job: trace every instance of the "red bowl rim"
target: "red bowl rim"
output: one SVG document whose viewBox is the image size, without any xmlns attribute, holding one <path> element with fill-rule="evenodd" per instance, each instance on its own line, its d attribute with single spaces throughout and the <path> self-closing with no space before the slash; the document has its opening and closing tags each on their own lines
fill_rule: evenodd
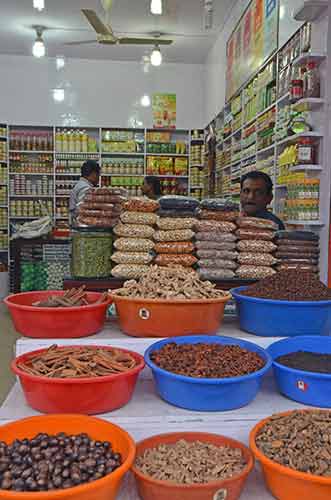
<svg viewBox="0 0 331 500">
<path fill-rule="evenodd" d="M 23 425 L 33 419 L 40 419 L 41 421 L 49 417 L 61 420 L 68 418 L 91 418 L 97 421 L 102 420 L 112 426 L 114 430 L 119 431 L 127 441 L 129 446 L 129 451 L 128 456 L 121 466 L 112 473 L 90 483 L 86 483 L 65 489 L 57 490 L 53 490 L 42 492 L 21 492 L 1 490 L 1 498 L 10 500 L 14 500 L 18 497 L 24 495 L 24 498 L 37 498 L 41 500 L 48 500 L 50 495 L 54 498 L 60 500 L 64 500 L 65 496 L 65 493 L 81 493 L 86 492 L 92 488 L 94 484 L 108 483 L 110 477 L 115 478 L 124 476 L 129 469 L 135 458 L 136 446 L 135 442 L 128 432 L 124 429 L 116 424 L 94 416 L 71 414 L 54 414 L 50 415 L 40 415 L 26 418 L 0 426 L 0 430 L 14 424 L 20 423 Z"/>
<path fill-rule="evenodd" d="M 112 291 L 110 291 L 110 297 L 112 298 L 116 306 L 117 301 L 127 303 L 135 303 L 157 305 L 184 305 L 188 306 L 195 305 L 208 305 L 224 303 L 230 300 L 233 297 L 229 291 L 224 297 L 215 298 L 211 299 L 154 299 L 148 299 L 137 297 L 124 297 L 114 294 L 115 290 Z"/>
<path fill-rule="evenodd" d="M 243 479 L 251 473 L 253 469 L 255 461 L 252 451 L 245 445 L 239 441 L 223 435 L 213 433 L 186 431 L 188 432 L 177 432 L 160 434 L 149 437 L 136 443 L 136 459 L 139 455 L 139 447 L 144 444 L 156 438 L 161 438 L 165 439 L 170 436 L 177 436 L 178 440 L 186 438 L 193 434 L 195 435 L 197 440 L 208 442 L 215 445 L 212 440 L 215 437 L 224 439 L 225 441 L 224 445 L 245 450 L 249 458 L 248 462 L 245 468 L 241 473 L 229 478 L 201 484 L 180 484 L 162 480 L 155 479 L 141 472 L 135 465 L 135 460 L 131 468 L 132 473 L 141 480 L 151 483 L 156 486 L 160 486 L 164 488 L 174 488 L 183 490 L 196 489 L 202 490 L 208 488 L 219 488 L 223 484 L 225 488 L 230 483 Z M 152 445 L 150 448 L 156 447 Z"/>
<path fill-rule="evenodd" d="M 11 369 L 16 375 L 32 382 L 49 383 L 51 384 L 64 385 L 72 384 L 77 385 L 81 384 L 102 383 L 109 382 L 137 374 L 144 369 L 145 365 L 144 357 L 138 353 L 125 349 L 111 346 L 89 345 L 87 346 L 96 349 L 103 349 L 107 350 L 114 349 L 130 354 L 135 358 L 138 363 L 138 365 L 131 369 L 125 372 L 117 374 L 107 375 L 99 377 L 66 378 L 65 379 L 59 378 L 53 378 L 42 376 L 33 375 L 26 372 L 18 367 L 18 362 L 46 351 L 49 349 L 44 348 L 28 352 L 17 357 L 11 362 Z M 59 349 L 87 347 L 82 345 L 63 345 L 59 346 Z"/>
<path fill-rule="evenodd" d="M 100 304 L 91 304 L 82 306 L 62 307 L 50 308 L 52 307 L 41 307 L 29 305 L 18 304 L 12 301 L 13 298 L 20 296 L 25 296 L 36 293 L 43 294 L 43 293 L 47 296 L 52 295 L 62 295 L 66 292 L 62 290 L 53 290 L 51 291 L 40 291 L 24 292 L 16 294 L 12 294 L 3 299 L 4 302 L 8 308 L 25 311 L 34 312 L 41 312 L 52 313 L 57 311 L 62 313 L 67 312 L 74 312 L 90 310 L 99 309 L 97 308 L 108 306 L 113 302 L 113 298 L 110 294 L 106 300 Z M 103 294 L 100 292 L 87 291 L 86 293 L 94 296 L 99 297 Z"/>
</svg>

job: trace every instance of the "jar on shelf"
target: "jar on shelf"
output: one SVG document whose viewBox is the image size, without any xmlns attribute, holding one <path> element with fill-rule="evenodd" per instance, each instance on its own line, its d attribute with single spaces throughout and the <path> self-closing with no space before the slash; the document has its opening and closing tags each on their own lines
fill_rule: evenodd
<svg viewBox="0 0 331 500">
<path fill-rule="evenodd" d="M 290 90 L 290 96 L 292 101 L 296 101 L 302 98 L 303 98 L 303 80 L 301 79 L 294 79 L 291 81 Z"/>
<path fill-rule="evenodd" d="M 299 140 L 297 146 L 298 164 L 315 164 L 316 154 L 316 145 L 313 139 L 308 137 L 304 137 L 300 139 Z"/>
<path fill-rule="evenodd" d="M 306 97 L 311 98 L 319 98 L 320 96 L 320 76 L 319 69 L 316 63 L 314 62 L 310 62 L 307 67 L 306 76 L 306 86 L 305 84 L 306 90 Z"/>
</svg>

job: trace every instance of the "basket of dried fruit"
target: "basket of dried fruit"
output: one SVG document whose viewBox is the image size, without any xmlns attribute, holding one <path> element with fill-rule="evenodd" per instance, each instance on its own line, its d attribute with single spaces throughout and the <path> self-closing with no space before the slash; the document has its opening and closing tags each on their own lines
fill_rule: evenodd
<svg viewBox="0 0 331 500">
<path fill-rule="evenodd" d="M 225 304 L 231 299 L 231 294 L 217 289 L 211 282 L 200 280 L 197 273 L 192 270 L 178 266 L 170 267 L 164 267 L 152 266 L 148 272 L 138 280 L 132 280 L 125 282 L 124 287 L 110 293 L 115 303 L 121 329 L 126 334 L 137 337 L 166 337 L 197 334 L 213 334 L 217 332 L 223 320 Z"/>
<path fill-rule="evenodd" d="M 132 469 L 136 480 L 139 494 L 143 500 L 202 500 L 238 500 L 248 477 L 253 468 L 254 460 L 250 450 L 240 442 L 220 435 L 195 432 L 179 432 L 153 436 L 142 441 L 137 444 L 137 456 Z"/>
<path fill-rule="evenodd" d="M 260 462 L 266 483 L 273 496 L 283 500 L 290 500 L 308 498 L 315 500 L 329 500 L 331 496 L 331 450 L 330 446 L 331 410 L 307 410 L 303 409 L 274 415 L 259 422 L 250 433 L 250 447 L 256 459 Z"/>
<path fill-rule="evenodd" d="M 54 345 L 49 348 L 30 352 L 20 356 L 11 362 L 12 371 L 19 377 L 27 402 L 32 408 L 45 413 L 68 413 L 97 414 L 109 412 L 125 405 L 131 399 L 139 374 L 143 369 L 145 365 L 143 357 L 135 352 L 106 346 L 59 346 Z"/>
<path fill-rule="evenodd" d="M 86 292 L 84 286 L 79 289 L 73 289 L 65 291 L 40 291 L 15 294 L 8 296 L 4 301 L 8 308 L 17 331 L 25 336 L 36 338 L 77 338 L 92 335 L 102 330 L 106 319 L 106 312 L 113 299 L 108 293 Z"/>
</svg>

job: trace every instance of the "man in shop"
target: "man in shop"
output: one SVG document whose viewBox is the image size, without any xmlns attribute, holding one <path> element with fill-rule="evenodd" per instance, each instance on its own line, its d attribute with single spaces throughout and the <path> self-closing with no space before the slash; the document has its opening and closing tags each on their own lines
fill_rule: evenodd
<svg viewBox="0 0 331 500">
<path fill-rule="evenodd" d="M 149 176 L 145 177 L 144 182 L 142 188 L 143 195 L 151 199 L 157 200 L 161 195 L 161 186 L 160 181 L 157 177 L 153 176 Z"/>
<path fill-rule="evenodd" d="M 70 195 L 69 207 L 70 217 L 70 226 L 73 227 L 76 225 L 77 209 L 78 205 L 83 199 L 87 191 L 94 187 L 96 187 L 99 185 L 100 173 L 100 166 L 96 161 L 92 160 L 88 160 L 82 165 L 81 170 L 81 177 L 73 189 Z"/>
<path fill-rule="evenodd" d="M 281 220 L 267 209 L 273 198 L 273 184 L 269 175 L 259 171 L 252 171 L 241 177 L 241 191 L 240 198 L 243 214 L 250 217 L 255 217 L 270 220 L 277 224 L 279 230 L 284 230 L 285 226 Z"/>
</svg>

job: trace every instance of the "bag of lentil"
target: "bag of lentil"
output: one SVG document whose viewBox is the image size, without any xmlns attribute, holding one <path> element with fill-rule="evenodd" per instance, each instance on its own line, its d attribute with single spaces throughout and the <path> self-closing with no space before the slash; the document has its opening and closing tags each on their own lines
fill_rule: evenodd
<svg viewBox="0 0 331 500">
<path fill-rule="evenodd" d="M 196 219 L 190 218 L 159 218 L 157 222 L 158 228 L 162 230 L 167 230 L 188 229 L 192 229 L 196 221 Z"/>
<path fill-rule="evenodd" d="M 154 234 L 154 229 L 151 227 L 146 225 L 124 224 L 120 223 L 114 227 L 114 233 L 118 236 L 129 238 L 153 238 Z"/>
<path fill-rule="evenodd" d="M 196 217 L 195 212 L 195 210 L 179 210 L 175 209 L 171 210 L 170 208 L 169 210 L 163 209 L 159 209 L 157 213 L 160 217 L 175 218 L 194 218 Z"/>
<path fill-rule="evenodd" d="M 198 266 L 201 268 L 215 268 L 235 270 L 238 266 L 237 263 L 231 260 L 227 260 L 219 259 L 213 258 L 215 259 L 200 259 L 198 262 Z"/>
<path fill-rule="evenodd" d="M 200 268 L 198 272 L 200 277 L 200 278 L 208 280 L 232 279 L 235 278 L 235 274 L 232 270 L 226 269 L 220 269 L 204 268 Z"/>
<path fill-rule="evenodd" d="M 158 254 L 189 254 L 193 252 L 195 248 L 194 244 L 191 242 L 166 242 L 162 243 L 159 243 L 155 244 L 155 252 Z"/>
<path fill-rule="evenodd" d="M 155 200 L 152 200 L 146 197 L 131 197 L 124 205 L 124 210 L 134 212 L 153 212 L 157 211 L 159 207 L 159 203 Z"/>
<path fill-rule="evenodd" d="M 197 232 L 211 232 L 230 233 L 234 232 L 236 229 L 236 225 L 230 222 L 222 221 L 209 221 L 203 220 L 205 221 L 196 221 L 195 228 Z"/>
<path fill-rule="evenodd" d="M 277 246 L 273 243 L 271 241 L 255 240 L 242 240 L 237 243 L 237 249 L 242 252 L 253 252 L 266 253 L 270 253 L 276 250 Z"/>
<path fill-rule="evenodd" d="M 239 212 L 233 211 L 217 211 L 202 209 L 198 209 L 196 212 L 197 217 L 202 220 L 213 220 L 218 221 L 235 222 L 239 216 Z"/>
<path fill-rule="evenodd" d="M 298 264 L 286 263 L 284 262 L 276 266 L 277 271 L 281 271 L 298 270 L 304 272 L 312 272 L 316 273 L 320 272 L 318 266 L 311 265 L 307 264 Z"/>
<path fill-rule="evenodd" d="M 277 230 L 278 227 L 273 221 L 265 219 L 252 217 L 239 217 L 237 220 L 237 224 L 240 228 L 255 229 L 264 229 Z"/>
<path fill-rule="evenodd" d="M 228 251 L 235 250 L 236 248 L 236 242 L 234 241 L 230 242 L 224 241 L 226 242 L 218 241 L 196 241 L 195 244 L 196 248 L 200 250 L 221 250 Z"/>
<path fill-rule="evenodd" d="M 121 222 L 125 224 L 149 225 L 153 226 L 157 223 L 158 217 L 157 215 L 153 213 L 136 212 L 130 211 L 132 212 L 126 211 L 120 215 Z"/>
<path fill-rule="evenodd" d="M 183 230 L 163 231 L 155 231 L 154 238 L 155 241 L 160 242 L 175 242 L 190 241 L 194 237 L 194 233 L 192 230 L 186 229 L 181 229 Z"/>
<path fill-rule="evenodd" d="M 124 252 L 149 252 L 153 250 L 155 245 L 153 241 L 149 239 L 137 238 L 120 238 L 115 241 L 114 246 L 117 250 Z"/>
<path fill-rule="evenodd" d="M 252 230 L 240 228 L 235 233 L 239 239 L 246 240 L 263 240 L 270 241 L 274 239 L 274 231 L 268 230 L 258 230 L 250 229 Z"/>
<path fill-rule="evenodd" d="M 235 203 L 230 202 L 230 201 L 218 198 L 213 198 L 215 199 L 205 199 L 200 202 L 200 207 L 203 209 L 217 211 L 238 212 L 239 212 L 239 205 Z"/>
<path fill-rule="evenodd" d="M 137 279 L 143 276 L 149 271 L 150 267 L 150 266 L 146 265 L 128 264 L 119 264 L 114 267 L 111 272 L 112 276 L 113 276 L 117 278 L 128 279 Z"/>
<path fill-rule="evenodd" d="M 145 252 L 122 252 L 116 251 L 111 257 L 111 258 L 115 263 L 120 264 L 143 264 L 147 265 L 151 263 L 153 261 L 154 257 L 155 256 L 151 253 Z"/>
<path fill-rule="evenodd" d="M 219 259 L 232 260 L 236 260 L 238 256 L 238 252 L 234 251 L 230 251 L 222 250 L 210 249 L 212 250 L 197 250 L 197 254 L 200 259 Z"/>
<path fill-rule="evenodd" d="M 277 231 L 276 235 L 276 239 L 296 240 L 307 241 L 319 241 L 319 236 L 316 234 L 310 231 L 287 231 L 283 230 L 281 231 Z"/>
<path fill-rule="evenodd" d="M 258 280 L 271 276 L 276 273 L 276 271 L 270 267 L 263 266 L 241 265 L 236 271 L 236 276 L 243 279 L 254 279 Z"/>
<path fill-rule="evenodd" d="M 277 259 L 273 257 L 270 253 L 253 253 L 243 252 L 238 254 L 238 261 L 240 264 L 256 266 L 271 266 L 275 265 L 278 261 Z"/>
<path fill-rule="evenodd" d="M 206 231 L 208 232 L 197 232 L 195 236 L 197 241 L 220 242 L 224 242 L 222 243 L 229 242 L 236 242 L 237 238 L 236 234 L 232 233 L 220 233 L 210 232 Z"/>
<path fill-rule="evenodd" d="M 160 198 L 159 202 L 162 209 L 166 209 L 166 210 L 170 209 L 187 210 L 195 210 L 199 205 L 199 201 L 194 198 L 190 197 L 182 196 L 171 195 L 167 195 Z"/>
<path fill-rule="evenodd" d="M 197 263 L 197 259 L 195 256 L 188 254 L 161 254 L 157 256 L 154 263 L 160 266 L 175 265 L 180 265 L 186 267 L 190 267 Z"/>
</svg>

